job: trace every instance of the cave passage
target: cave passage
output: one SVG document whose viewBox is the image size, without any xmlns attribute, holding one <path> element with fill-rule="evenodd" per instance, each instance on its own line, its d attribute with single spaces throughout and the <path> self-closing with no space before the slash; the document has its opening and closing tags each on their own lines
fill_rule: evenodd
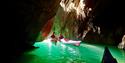
<svg viewBox="0 0 125 63">
<path fill-rule="evenodd" d="M 123 1 L 107 0 L 19 0 L 16 4 L 15 6 L 18 5 L 17 20 L 14 22 L 18 22 L 18 24 L 11 24 L 10 26 L 15 25 L 9 29 L 13 28 L 15 30 L 9 30 L 14 33 L 8 33 L 10 34 L 14 36 L 15 37 L 10 37 L 12 42 L 9 41 L 7 42 L 9 46 L 8 47 L 7 53 L 9 52 L 7 59 L 12 60 L 13 61 L 8 63 L 125 63 L 125 25 L 125 21 L 123 12 L 124 12 L 123 8 L 124 6 L 122 2 Z M 66 38 L 66 40 L 70 39 L 69 44 L 67 44 L 68 40 L 64 43 L 58 40 L 59 36 L 61 33 Z M 50 41 L 49 38 L 51 37 L 52 33 L 55 33 L 55 36 L 58 37 L 56 40 L 54 37 L 54 41 Z M 77 46 L 70 43 L 73 43 L 73 41 L 80 41 L 80 42 Z M 116 7 L 116 5 L 117 3 L 121 4 Z M 106 52 L 105 51 L 109 50 L 110 51 Z M 15 20 L 15 18 L 11 21 Z M 20 27 L 16 28 L 18 26 L 17 25 Z M 108 49 L 105 48 L 108 47 Z M 12 7 L 14 6 L 9 6 Z"/>
<path fill-rule="evenodd" d="M 93 10 L 92 5 L 94 5 L 95 4 L 89 5 L 88 5 L 87 9 L 84 5 L 86 4 L 84 3 L 80 3 L 84 1 L 85 0 L 76 0 L 75 4 L 76 3 L 80 2 L 78 6 L 75 7 L 74 2 L 70 2 L 71 0 L 65 4 L 63 0 L 62 0 L 59 7 L 57 12 L 55 16 L 48 20 L 48 21 L 40 32 L 39 36 L 34 45 L 35 47 L 39 47 L 39 48 L 32 51 L 26 52 L 25 52 L 23 57 L 29 61 L 26 60 L 26 63 L 63 63 L 101 63 L 103 58 L 104 51 L 106 46 L 109 48 L 111 55 L 115 58 L 118 63 L 124 63 L 125 61 L 125 51 L 123 50 L 122 50 L 124 47 L 124 43 L 121 47 L 122 49 L 119 49 L 117 46 L 116 40 L 112 41 L 112 37 L 115 36 L 115 35 L 106 29 L 104 28 L 103 30 L 103 26 L 106 26 L 108 29 L 107 25 L 102 25 L 98 24 L 96 24 L 101 26 L 92 25 L 95 24 L 93 23 L 95 15 L 92 15 L 91 12 Z M 75 46 L 71 44 L 64 44 L 60 42 L 57 42 L 57 45 L 53 44 L 53 42 L 49 41 L 40 41 L 49 38 L 53 31 L 56 34 L 54 35 L 59 36 L 60 32 L 65 37 L 72 40 L 80 40 L 83 42 L 79 45 L 81 46 Z M 25 61 L 22 57 L 18 62 L 20 62 L 25 63 Z M 112 26 L 110 22 L 108 25 L 111 26 Z M 31 58 L 28 58 L 30 57 L 31 55 Z M 107 32 L 107 37 L 106 35 Z M 104 44 L 106 45 L 101 45 Z M 90 11 L 90 15 L 89 13 Z M 116 31 L 115 33 L 117 33 Z M 104 32 L 104 36 L 103 34 Z M 115 47 L 114 45 L 115 43 Z M 108 60 L 110 60 L 109 58 Z M 87 41 L 89 42 L 86 42 Z M 31 59 L 31 62 L 30 60 Z"/>
</svg>

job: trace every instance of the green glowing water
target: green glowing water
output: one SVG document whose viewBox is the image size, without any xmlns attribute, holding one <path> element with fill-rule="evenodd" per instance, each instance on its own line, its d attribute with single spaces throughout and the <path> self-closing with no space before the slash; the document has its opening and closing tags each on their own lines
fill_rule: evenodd
<svg viewBox="0 0 125 63">
<path fill-rule="evenodd" d="M 21 59 L 17 62 L 20 63 L 101 63 L 102 58 L 104 50 L 104 47 L 106 46 L 102 45 L 98 45 L 83 43 L 79 46 L 76 46 L 68 44 L 63 44 L 59 42 L 58 41 L 57 45 L 55 45 L 51 42 L 37 42 L 33 45 L 36 47 L 40 47 L 36 49 L 28 52 L 25 52 Z M 117 59 L 118 63 L 125 63 L 125 53 L 124 51 L 112 46 L 108 46 L 112 55 L 113 55 L 113 57 Z"/>
</svg>

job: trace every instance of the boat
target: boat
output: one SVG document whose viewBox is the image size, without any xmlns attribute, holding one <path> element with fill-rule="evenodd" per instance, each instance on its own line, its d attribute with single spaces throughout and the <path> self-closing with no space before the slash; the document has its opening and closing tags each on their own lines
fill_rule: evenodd
<svg viewBox="0 0 125 63">
<path fill-rule="evenodd" d="M 71 44 L 76 46 L 80 46 L 81 41 L 71 40 L 65 38 L 61 38 L 63 39 L 60 39 L 60 43 L 61 42 L 65 44 Z"/>
</svg>

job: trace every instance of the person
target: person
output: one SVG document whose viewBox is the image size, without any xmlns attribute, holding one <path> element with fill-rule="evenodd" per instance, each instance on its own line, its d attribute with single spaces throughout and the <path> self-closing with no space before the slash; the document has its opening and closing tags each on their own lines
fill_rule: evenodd
<svg viewBox="0 0 125 63">
<path fill-rule="evenodd" d="M 59 41 L 64 38 L 62 34 L 60 34 L 59 39 Z"/>
<path fill-rule="evenodd" d="M 51 41 L 55 43 L 55 46 L 56 44 L 58 40 L 59 39 L 55 36 L 55 32 L 53 32 L 51 36 Z"/>
<path fill-rule="evenodd" d="M 55 38 L 55 32 L 53 32 L 51 36 L 51 38 Z"/>
<path fill-rule="evenodd" d="M 59 39 L 60 42 L 67 44 L 72 44 L 76 46 L 79 46 L 81 41 L 76 41 L 65 38 L 64 38 L 62 34 L 60 34 Z"/>
</svg>

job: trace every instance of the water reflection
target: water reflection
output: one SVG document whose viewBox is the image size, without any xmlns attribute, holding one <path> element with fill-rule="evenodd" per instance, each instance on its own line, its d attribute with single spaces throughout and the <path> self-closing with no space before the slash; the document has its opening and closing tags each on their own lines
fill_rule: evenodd
<svg viewBox="0 0 125 63">
<path fill-rule="evenodd" d="M 96 63 L 100 63 L 101 60 L 103 55 L 104 50 L 104 46 L 100 45 L 102 46 L 96 45 L 92 45 L 84 43 L 83 42 L 80 46 L 76 46 L 69 44 L 64 44 L 60 42 L 56 42 L 58 43 L 56 45 L 49 41 L 50 40 L 46 40 L 42 42 L 38 42 L 33 45 L 41 48 L 39 48 L 31 52 L 30 53 L 38 56 L 42 58 L 44 58 L 45 61 L 43 62 L 47 63 L 51 63 L 49 62 L 54 63 L 93 63 L 93 61 Z M 118 47 L 117 49 L 115 48 L 111 48 L 110 46 L 112 53 L 113 51 L 113 56 L 117 58 L 115 59 L 117 59 L 119 63 L 122 63 L 123 60 L 124 62 L 123 57 L 125 57 L 125 52 L 123 51 L 118 50 Z"/>
</svg>

